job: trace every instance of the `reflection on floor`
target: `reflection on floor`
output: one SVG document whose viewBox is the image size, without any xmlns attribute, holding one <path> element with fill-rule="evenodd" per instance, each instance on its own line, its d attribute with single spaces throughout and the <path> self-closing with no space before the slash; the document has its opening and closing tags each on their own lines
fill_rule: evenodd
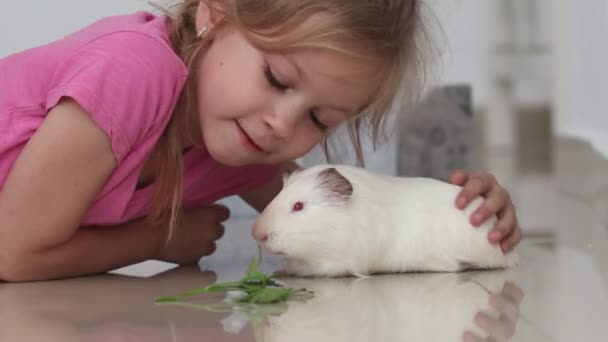
<svg viewBox="0 0 608 342">
<path fill-rule="evenodd" d="M 608 334 L 608 210 L 608 163 L 586 145 L 575 141 L 560 139 L 555 144 L 554 167 L 548 172 L 518 171 L 513 158 L 506 154 L 494 153 L 487 163 L 512 193 L 526 236 L 517 249 L 521 260 L 520 266 L 506 270 L 462 273 L 394 274 L 364 278 L 306 279 L 284 279 L 287 286 L 308 288 L 316 293 L 309 301 L 266 306 L 247 306 L 228 312 L 214 312 L 193 307 L 153 304 L 154 297 L 172 295 L 220 281 L 238 280 L 257 251 L 249 234 L 253 217 L 237 216 L 227 222 L 227 235 L 221 240 L 217 253 L 202 260 L 200 267 L 184 267 L 167 270 L 172 265 L 152 262 L 131 266 L 110 274 L 59 281 L 0 285 L 0 341 L 95 341 L 145 341 L 292 342 L 309 341 L 332 342 L 407 341 L 494 341 L 541 342 L 606 341 Z M 193 300 L 197 304 L 226 304 L 223 292 Z M 272 272 L 282 265 L 279 258 L 265 257 L 262 271 Z"/>
</svg>

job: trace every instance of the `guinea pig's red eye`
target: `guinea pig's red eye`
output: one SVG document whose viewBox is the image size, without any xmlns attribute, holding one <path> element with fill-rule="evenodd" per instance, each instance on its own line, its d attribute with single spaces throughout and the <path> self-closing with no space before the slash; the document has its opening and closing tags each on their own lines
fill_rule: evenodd
<svg viewBox="0 0 608 342">
<path fill-rule="evenodd" d="M 293 207 L 293 211 L 300 211 L 304 208 L 304 204 L 301 202 L 296 202 Z"/>
</svg>

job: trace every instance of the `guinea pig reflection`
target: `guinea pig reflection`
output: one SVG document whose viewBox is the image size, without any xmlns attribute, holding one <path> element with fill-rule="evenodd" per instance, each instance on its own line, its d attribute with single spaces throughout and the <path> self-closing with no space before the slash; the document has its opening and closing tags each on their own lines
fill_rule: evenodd
<svg viewBox="0 0 608 342">
<path fill-rule="evenodd" d="M 459 341 L 471 334 L 484 338 L 494 335 L 492 331 L 484 331 L 474 324 L 474 318 L 480 311 L 498 320 L 500 313 L 488 304 L 490 296 L 501 294 L 505 284 L 512 284 L 507 281 L 507 271 L 492 271 L 459 274 L 449 273 L 392 274 L 363 278 L 285 279 L 286 286 L 297 288 L 304 287 L 315 292 L 314 298 L 303 303 L 290 301 L 289 310 L 277 317 L 269 317 L 265 324 L 258 327 L 258 341 L 271 342 L 330 341 L 334 342 L 405 341 Z M 502 330 L 514 332 L 516 320 L 512 320 L 512 326 Z M 503 336 L 498 340 L 505 341 L 511 336 Z"/>
</svg>

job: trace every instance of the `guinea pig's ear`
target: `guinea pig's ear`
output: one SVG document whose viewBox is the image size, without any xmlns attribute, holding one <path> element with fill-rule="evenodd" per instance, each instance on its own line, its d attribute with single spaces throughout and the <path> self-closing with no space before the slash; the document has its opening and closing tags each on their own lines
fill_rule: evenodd
<svg viewBox="0 0 608 342">
<path fill-rule="evenodd" d="M 349 180 L 339 173 L 337 169 L 332 167 L 325 169 L 319 173 L 317 177 L 319 181 L 320 187 L 331 199 L 340 201 L 341 202 L 345 202 L 349 200 L 353 192 L 353 187 Z"/>
</svg>

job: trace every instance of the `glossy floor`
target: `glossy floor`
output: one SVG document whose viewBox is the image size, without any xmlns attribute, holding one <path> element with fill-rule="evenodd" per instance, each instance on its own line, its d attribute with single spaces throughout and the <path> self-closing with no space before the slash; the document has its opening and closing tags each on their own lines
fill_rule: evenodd
<svg viewBox="0 0 608 342">
<path fill-rule="evenodd" d="M 202 268 L 189 267 L 166 270 L 166 265 L 159 263 L 144 263 L 105 275 L 60 281 L 19 284 L 0 284 L 0 341 L 282 341 L 533 341 L 537 342 L 608 341 L 608 171 L 608 163 L 584 144 L 563 140 L 557 142 L 554 165 L 549 172 L 519 172 L 510 157 L 496 155 L 490 165 L 510 189 L 517 204 L 526 236 L 518 248 L 522 265 L 511 270 L 449 274 L 409 274 L 376 276 L 363 279 L 285 279 L 289 287 L 306 287 L 316 293 L 309 301 L 257 307 L 245 306 L 231 312 L 213 312 L 200 307 L 153 304 L 156 296 L 174 294 L 220 281 L 233 280 L 242 275 L 250 258 L 255 257 L 255 247 L 250 239 L 235 238 L 247 236 L 251 220 L 239 217 L 229 221 L 228 232 L 216 255 L 203 261 Z M 223 303 L 223 293 L 193 301 L 197 304 Z M 266 258 L 262 269 L 268 272 L 279 266 L 280 259 Z"/>
</svg>

